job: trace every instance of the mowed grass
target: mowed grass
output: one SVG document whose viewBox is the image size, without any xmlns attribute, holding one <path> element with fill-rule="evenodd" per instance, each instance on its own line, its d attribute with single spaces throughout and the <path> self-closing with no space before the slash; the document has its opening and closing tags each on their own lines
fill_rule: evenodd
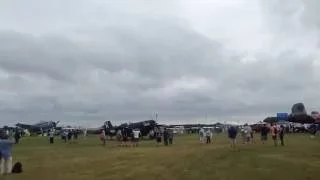
<svg viewBox="0 0 320 180">
<path fill-rule="evenodd" d="M 25 179 L 28 180 L 86 180 L 90 179 L 101 180 L 111 179 L 118 180 L 145 180 L 151 180 L 155 179 L 164 180 L 169 180 L 176 179 L 187 180 L 191 179 L 212 180 L 258 180 L 282 179 L 299 180 L 309 179 L 320 180 L 320 142 L 319 137 L 315 139 L 310 139 L 308 135 L 287 135 L 286 140 L 287 146 L 274 148 L 270 139 L 268 144 L 262 145 L 258 139 L 259 137 L 256 138 L 257 143 L 252 145 L 238 145 L 238 151 L 231 150 L 225 134 L 221 134 L 214 137 L 213 143 L 208 145 L 198 143 L 198 136 L 192 136 L 188 135 L 175 137 L 174 145 L 172 147 L 156 146 L 155 141 L 142 141 L 138 148 L 129 148 L 117 147 L 117 141 L 109 141 L 105 147 L 102 146 L 96 136 L 89 137 L 87 140 L 79 140 L 77 144 L 64 144 L 61 140 L 56 138 L 55 144 L 49 145 L 47 137 L 31 137 L 23 139 L 20 145 L 14 145 L 14 162 L 19 161 L 23 163 L 24 171 L 22 174 L 18 174 L 0 177 L 0 179 L 15 180 Z"/>
</svg>

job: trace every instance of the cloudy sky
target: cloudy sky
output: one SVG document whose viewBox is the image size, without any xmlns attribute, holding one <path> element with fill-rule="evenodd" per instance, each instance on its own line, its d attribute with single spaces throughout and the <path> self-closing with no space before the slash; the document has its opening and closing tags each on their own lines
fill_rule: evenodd
<svg viewBox="0 0 320 180">
<path fill-rule="evenodd" d="M 34 0 L 11 0 L 0 2 L 0 125 L 21 122 L 36 122 L 40 120 L 60 120 L 65 124 L 87 125 L 92 127 L 102 124 L 104 120 L 111 120 L 115 123 L 150 119 L 156 111 L 159 115 L 159 122 L 164 123 L 235 121 L 236 122 L 252 122 L 261 120 L 265 117 L 274 115 L 278 112 L 289 112 L 293 103 L 304 102 L 309 111 L 320 110 L 320 58 L 320 0 L 135 0 L 56 0 L 52 1 Z"/>
</svg>

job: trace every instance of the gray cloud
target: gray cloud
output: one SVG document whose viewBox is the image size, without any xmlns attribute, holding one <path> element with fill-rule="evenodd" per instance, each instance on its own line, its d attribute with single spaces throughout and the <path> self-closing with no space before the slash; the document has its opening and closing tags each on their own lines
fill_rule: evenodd
<svg viewBox="0 0 320 180">
<path fill-rule="evenodd" d="M 60 120 L 66 123 L 96 126 L 109 119 L 117 123 L 151 118 L 153 113 L 158 112 L 160 122 L 202 122 L 207 113 L 207 121 L 258 121 L 268 115 L 273 115 L 277 112 L 289 111 L 293 103 L 303 101 L 310 110 L 318 109 L 319 70 L 319 23 L 316 17 L 318 6 L 317 1 L 287 1 L 292 6 L 279 6 L 278 1 L 260 2 L 247 7 L 240 0 L 238 4 L 196 4 L 195 8 L 181 1 L 149 3 L 142 1 L 139 7 L 134 3 L 122 0 L 118 3 L 97 1 L 87 2 L 81 1 L 48 5 L 36 1 L 25 6 L 13 7 L 19 1 L 1 2 L 0 20 L 6 17 L 0 27 L 0 76 L 1 122 L 13 124 L 19 121 L 34 122 L 40 120 Z M 230 34 L 221 39 L 215 35 L 223 35 L 223 28 L 217 28 L 210 19 L 217 18 L 203 6 L 212 6 L 213 9 L 223 7 L 227 10 L 220 15 L 230 24 L 218 22 Z M 206 16 L 195 14 L 192 18 L 184 13 L 186 8 L 201 9 Z M 241 21 L 237 22 L 229 18 L 228 14 L 232 8 Z M 244 15 L 242 10 L 247 8 L 254 16 Z M 237 26 L 242 22 L 253 27 Z M 252 33 L 243 38 L 246 29 Z M 35 8 L 44 9 L 25 14 Z M 206 27 L 201 22 L 212 23 Z M 19 11 L 23 17 L 14 14 Z M 269 35 L 262 34 L 261 28 Z M 129 10 L 125 5 L 133 6 Z M 198 18 L 199 24 L 193 21 Z"/>
</svg>

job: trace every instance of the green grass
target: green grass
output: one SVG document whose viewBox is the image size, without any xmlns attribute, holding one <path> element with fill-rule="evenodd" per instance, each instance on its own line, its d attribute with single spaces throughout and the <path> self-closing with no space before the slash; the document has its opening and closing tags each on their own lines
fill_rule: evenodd
<svg viewBox="0 0 320 180">
<path fill-rule="evenodd" d="M 156 146 L 154 141 L 142 141 L 141 147 L 135 148 L 125 148 L 117 147 L 117 142 L 109 142 L 104 148 L 95 136 L 91 137 L 86 140 L 81 140 L 76 144 L 65 144 L 58 140 L 52 145 L 48 144 L 47 137 L 32 137 L 23 139 L 21 144 L 14 146 L 14 162 L 21 161 L 24 167 L 24 173 L 1 177 L 0 179 L 15 180 L 25 179 L 28 180 L 87 180 L 91 179 L 100 180 L 111 179 L 120 180 L 151 180 L 155 179 L 164 180 L 178 179 L 185 180 L 205 179 L 216 180 L 222 179 L 227 180 L 257 180 L 284 179 L 297 180 L 312 179 L 316 180 L 320 179 L 320 138 L 310 140 L 309 136 L 297 135 L 291 135 L 286 137 L 287 146 L 274 148 L 270 139 L 268 144 L 263 145 L 259 143 L 252 145 L 238 145 L 239 151 L 230 150 L 226 136 L 221 134 L 216 137 L 211 145 L 199 144 L 197 136 L 181 136 L 175 138 L 175 144 L 171 147 Z"/>
</svg>

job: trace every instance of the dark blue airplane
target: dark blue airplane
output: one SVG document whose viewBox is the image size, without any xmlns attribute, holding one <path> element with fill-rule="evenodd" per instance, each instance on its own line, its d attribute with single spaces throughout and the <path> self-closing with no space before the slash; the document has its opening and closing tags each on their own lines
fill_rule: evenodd
<svg viewBox="0 0 320 180">
<path fill-rule="evenodd" d="M 59 121 L 42 121 L 40 122 L 35 124 L 29 125 L 31 124 L 25 124 L 19 123 L 15 125 L 20 128 L 29 130 L 30 133 L 41 134 L 45 132 L 47 132 L 52 129 L 56 129 L 57 127 L 57 123 L 58 125 Z"/>
</svg>

